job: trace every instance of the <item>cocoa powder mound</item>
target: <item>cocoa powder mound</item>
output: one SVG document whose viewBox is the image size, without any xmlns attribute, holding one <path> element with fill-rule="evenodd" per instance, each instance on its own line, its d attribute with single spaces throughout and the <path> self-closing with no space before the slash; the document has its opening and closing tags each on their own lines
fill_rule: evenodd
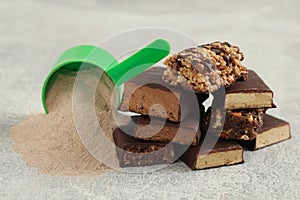
<svg viewBox="0 0 300 200">
<path fill-rule="evenodd" d="M 109 169 L 92 156 L 82 143 L 77 133 L 72 114 L 72 97 L 73 87 L 76 76 L 74 75 L 65 75 L 59 74 L 54 84 L 47 95 L 47 107 L 49 111 L 49 114 L 40 114 L 32 115 L 10 129 L 10 134 L 13 140 L 13 149 L 21 154 L 28 165 L 38 168 L 39 172 L 42 173 L 52 175 L 96 175 Z M 98 118 L 100 126 L 104 128 L 108 138 L 111 140 L 113 127 L 112 113 L 109 109 L 108 111 L 97 112 L 100 117 Z"/>
</svg>

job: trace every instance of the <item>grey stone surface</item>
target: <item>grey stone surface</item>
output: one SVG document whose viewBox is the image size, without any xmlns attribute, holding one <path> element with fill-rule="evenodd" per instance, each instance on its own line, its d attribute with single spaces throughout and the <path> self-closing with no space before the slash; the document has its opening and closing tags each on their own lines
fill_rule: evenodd
<svg viewBox="0 0 300 200">
<path fill-rule="evenodd" d="M 300 95 L 299 56 L 300 48 L 299 1 L 290 0 L 240 1 L 229 0 L 225 1 L 181 1 L 177 0 L 157 1 L 110 1 L 106 0 L 100 1 L 34 1 L 1 0 L 0 5 L 0 160 L 0 199 L 251 199 L 300 199 L 300 136 L 297 132 L 299 128 Z M 245 151 L 245 164 L 199 171 L 190 171 L 180 162 L 159 171 L 147 174 L 129 174 L 113 171 L 94 177 L 54 177 L 38 174 L 36 169 L 26 166 L 20 155 L 12 151 L 12 142 L 8 134 L 8 128 L 31 113 L 42 112 L 40 95 L 42 83 L 57 56 L 65 49 L 78 44 L 98 44 L 110 36 L 126 30 L 146 26 L 151 26 L 167 28 L 179 31 L 190 36 L 200 43 L 204 43 L 219 40 L 227 40 L 239 45 L 246 54 L 245 64 L 259 73 L 275 92 L 275 101 L 278 107 L 268 112 L 291 122 L 292 139 L 288 141 L 254 152 Z"/>
</svg>

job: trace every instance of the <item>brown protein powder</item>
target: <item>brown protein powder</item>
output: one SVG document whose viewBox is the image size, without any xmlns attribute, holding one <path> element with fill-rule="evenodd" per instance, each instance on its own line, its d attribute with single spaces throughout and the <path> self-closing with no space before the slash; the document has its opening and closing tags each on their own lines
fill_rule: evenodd
<svg viewBox="0 0 300 200">
<path fill-rule="evenodd" d="M 54 84 L 47 94 L 47 107 L 49 111 L 49 114 L 38 114 L 30 116 L 10 129 L 10 134 L 13 140 L 13 149 L 21 154 L 28 165 L 38 168 L 40 173 L 52 175 L 96 175 L 110 168 L 107 167 L 92 156 L 82 143 L 77 133 L 74 122 L 72 110 L 72 97 L 73 87 L 76 76 L 76 74 L 70 75 L 59 74 Z M 95 109 L 98 117 L 99 123 L 109 139 L 111 140 L 113 128 L 112 112 L 110 110 L 104 111 L 98 111 Z M 109 91 L 104 91 L 103 86 L 99 92 L 109 94 Z M 111 86 L 106 86 L 110 91 Z"/>
</svg>

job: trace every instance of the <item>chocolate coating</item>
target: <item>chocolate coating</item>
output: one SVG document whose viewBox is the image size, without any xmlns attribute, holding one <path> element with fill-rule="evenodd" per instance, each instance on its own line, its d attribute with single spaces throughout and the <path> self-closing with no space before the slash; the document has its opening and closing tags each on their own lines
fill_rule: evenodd
<svg viewBox="0 0 300 200">
<path fill-rule="evenodd" d="M 289 123 L 281 119 L 275 117 L 268 114 L 265 114 L 263 120 L 264 125 L 257 131 L 259 133 L 257 134 L 262 134 L 264 132 L 273 128 L 278 127 L 289 124 Z"/>
<path fill-rule="evenodd" d="M 195 121 L 194 117 L 190 117 L 181 122 L 177 123 L 168 121 L 164 121 L 164 120 L 160 118 L 152 117 L 151 119 L 147 116 L 134 116 L 133 119 L 137 125 L 135 133 L 135 137 L 139 138 L 139 139 L 152 141 L 169 142 L 177 143 L 183 145 L 195 145 L 199 142 L 201 134 L 200 127 L 200 123 Z M 198 124 L 198 127 L 194 126 Z"/>
<path fill-rule="evenodd" d="M 244 81 L 238 81 L 233 85 L 232 86 L 227 88 L 226 90 L 226 94 L 235 93 L 242 93 L 261 92 L 268 92 L 273 94 L 272 90 L 268 87 L 262 79 L 252 70 L 248 70 L 248 79 Z"/>
</svg>

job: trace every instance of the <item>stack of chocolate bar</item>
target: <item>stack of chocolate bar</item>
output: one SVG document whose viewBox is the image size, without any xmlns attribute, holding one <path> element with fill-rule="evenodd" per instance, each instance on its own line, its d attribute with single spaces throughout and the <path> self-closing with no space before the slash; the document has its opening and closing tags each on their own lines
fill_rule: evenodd
<svg viewBox="0 0 300 200">
<path fill-rule="evenodd" d="M 221 138 L 235 140 L 240 144 L 248 149 L 255 150 L 290 138 L 289 124 L 286 122 L 273 116 L 266 114 L 267 109 L 275 107 L 273 103 L 273 92 L 255 72 L 249 69 L 248 77 L 246 81 L 238 81 L 233 85 L 226 89 L 225 105 L 226 113 L 225 121 L 221 133 L 219 133 Z M 219 124 L 214 124 L 216 120 L 211 120 L 211 111 L 209 108 L 206 115 L 206 122 L 208 125 L 211 121 L 213 127 L 217 127 Z"/>
<path fill-rule="evenodd" d="M 217 161 L 223 161 L 221 164 L 225 165 L 242 162 L 242 147 L 247 149 L 254 150 L 268 146 L 290 138 L 290 130 L 289 123 L 285 121 L 265 113 L 268 108 L 273 108 L 273 93 L 270 89 L 254 71 L 249 70 L 249 74 L 247 80 L 243 81 L 238 81 L 233 85 L 229 87 L 225 90 L 225 106 L 226 112 L 224 116 L 222 116 L 221 111 L 216 110 L 213 116 L 211 107 L 206 111 L 205 122 L 205 128 L 206 132 L 220 138 L 219 141 L 226 142 L 229 144 L 223 149 L 227 154 L 217 151 L 218 145 L 215 146 L 206 157 L 201 157 L 200 148 L 200 144 L 197 148 L 191 147 L 181 158 L 183 162 L 184 162 L 193 169 L 201 169 L 211 167 L 204 164 L 208 159 L 212 167 L 217 165 L 217 163 L 208 157 L 212 154 L 219 154 Z M 221 118 L 224 118 L 224 124 L 219 122 Z M 215 162 L 214 164 L 210 162 Z"/>
<path fill-rule="evenodd" d="M 121 167 L 150 165 L 176 162 L 178 156 L 188 166 L 192 169 L 200 169 L 243 163 L 243 147 L 253 150 L 267 146 L 290 138 L 290 130 L 289 123 L 265 113 L 267 109 L 275 107 L 273 101 L 273 92 L 254 71 L 248 70 L 242 63 L 244 56 L 238 47 L 233 46 L 226 42 L 216 42 L 184 50 L 167 58 L 164 63 L 168 68 L 154 67 L 125 84 L 120 110 L 134 112 L 141 115 L 132 117 L 135 126 L 119 127 L 114 132 L 114 139 L 117 146 L 117 154 Z M 215 99 L 205 113 L 203 103 L 209 96 L 217 93 L 225 86 L 225 95 L 222 107 L 214 109 Z M 206 136 L 216 137 L 212 140 L 212 145 L 204 145 Z M 221 114 L 225 108 L 225 115 Z"/>
<path fill-rule="evenodd" d="M 177 160 L 179 154 L 178 149 L 183 149 L 179 146 L 194 146 L 198 144 L 201 136 L 201 130 L 199 126 L 204 115 L 204 106 L 199 106 L 199 102 L 203 102 L 208 98 L 208 94 L 195 94 L 190 91 L 183 90 L 179 87 L 174 87 L 169 85 L 162 80 L 163 73 L 166 68 L 158 67 L 153 67 L 135 78 L 124 84 L 124 90 L 122 100 L 119 109 L 124 112 L 128 111 L 136 113 L 141 115 L 131 117 L 135 126 L 121 127 L 114 131 L 114 136 L 115 142 L 118 147 L 117 152 L 121 167 L 171 163 Z M 189 105 L 194 104 L 196 108 Z M 195 114 L 198 110 L 198 115 Z"/>
</svg>

